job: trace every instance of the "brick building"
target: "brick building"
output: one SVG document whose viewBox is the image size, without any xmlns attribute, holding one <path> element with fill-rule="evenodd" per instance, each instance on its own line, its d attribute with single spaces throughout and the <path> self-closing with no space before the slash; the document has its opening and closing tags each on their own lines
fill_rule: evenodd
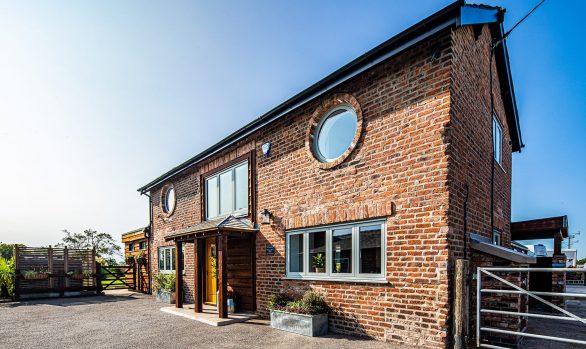
<svg viewBox="0 0 586 349">
<path fill-rule="evenodd" d="M 273 293 L 287 289 L 296 293 L 312 287 L 325 295 L 332 308 L 330 329 L 337 332 L 366 335 L 385 341 L 435 348 L 449 347 L 453 294 L 451 290 L 454 260 L 472 255 L 491 255 L 490 250 L 473 250 L 466 236 L 469 231 L 509 250 L 511 242 L 510 222 L 512 153 L 523 147 L 505 41 L 491 50 L 492 43 L 503 37 L 503 10 L 494 7 L 466 5 L 458 1 L 383 43 L 220 141 L 215 145 L 138 189 L 150 197 L 151 231 L 149 239 L 152 274 L 174 272 L 180 279 L 184 301 L 196 304 L 196 312 L 204 302 L 215 303 L 220 296 L 219 311 L 223 316 L 226 288 L 231 287 L 238 296 L 238 306 L 268 317 L 267 298 Z"/>
</svg>

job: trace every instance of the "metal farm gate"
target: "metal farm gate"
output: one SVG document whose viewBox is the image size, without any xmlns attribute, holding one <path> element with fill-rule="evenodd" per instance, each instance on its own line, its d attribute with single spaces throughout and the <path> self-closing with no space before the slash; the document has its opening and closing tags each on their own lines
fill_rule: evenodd
<svg viewBox="0 0 586 349">
<path fill-rule="evenodd" d="M 582 293 L 582 289 L 577 290 L 581 292 L 544 292 L 527 290 L 506 279 L 511 276 L 534 273 L 550 273 L 554 276 L 559 277 L 559 284 L 565 289 L 565 272 L 586 273 L 586 270 L 577 268 L 522 268 L 478 267 L 477 271 L 476 296 L 476 346 L 480 348 L 507 349 L 499 338 L 514 338 L 523 337 L 520 348 L 543 348 L 548 343 L 540 341 L 554 341 L 559 343 L 554 348 L 571 348 L 586 347 L 586 292 Z M 505 308 L 513 302 L 508 296 L 516 296 L 518 301 L 522 297 L 521 303 L 526 302 L 527 306 L 522 307 L 523 311 Z M 537 331 L 542 333 L 531 333 L 537 327 L 530 325 L 532 321 L 544 321 Z M 518 324 L 525 330 L 515 331 L 506 326 L 512 324 Z M 539 306 L 530 310 L 528 305 L 530 299 Z M 546 335 L 548 329 L 553 331 L 556 335 Z M 575 327 L 569 328 L 563 328 L 567 323 Z M 534 342 L 531 345 L 525 342 Z"/>
</svg>

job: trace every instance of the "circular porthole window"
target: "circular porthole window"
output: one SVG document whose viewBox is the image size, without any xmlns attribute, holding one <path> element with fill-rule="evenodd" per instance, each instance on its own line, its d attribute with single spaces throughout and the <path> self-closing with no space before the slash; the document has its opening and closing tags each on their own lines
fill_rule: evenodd
<svg viewBox="0 0 586 349">
<path fill-rule="evenodd" d="M 176 202 L 176 196 L 174 188 L 171 184 L 163 190 L 162 205 L 163 211 L 167 214 L 172 214 L 175 208 Z"/>
<path fill-rule="evenodd" d="M 343 162 L 352 152 L 358 143 L 361 133 L 363 120 L 360 106 L 355 98 L 348 94 L 337 94 L 326 100 L 314 111 L 307 134 L 306 143 L 306 148 L 318 166 L 323 169 L 329 169 L 337 166 Z"/>
<path fill-rule="evenodd" d="M 331 162 L 336 160 L 343 155 L 350 147 L 355 136 L 358 126 L 358 122 L 356 113 L 349 105 L 343 105 L 334 108 L 323 118 L 316 129 L 316 134 L 314 140 L 315 153 L 320 161 L 325 162 Z"/>
</svg>

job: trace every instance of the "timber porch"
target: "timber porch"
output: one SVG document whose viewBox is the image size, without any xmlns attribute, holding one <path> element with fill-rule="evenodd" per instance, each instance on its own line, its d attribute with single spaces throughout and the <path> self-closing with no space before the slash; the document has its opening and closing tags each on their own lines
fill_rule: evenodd
<svg viewBox="0 0 586 349">
<path fill-rule="evenodd" d="M 217 319 L 228 319 L 228 289 L 232 289 L 240 316 L 246 312 L 252 312 L 256 311 L 255 268 L 255 239 L 258 230 L 248 219 L 229 216 L 207 221 L 167 234 L 166 240 L 175 242 L 176 251 L 182 251 L 184 243 L 193 243 L 194 249 L 194 259 L 184 261 L 183 253 L 176 253 L 176 308 L 184 308 L 184 277 L 183 272 L 184 264 L 193 263 L 194 277 L 194 298 L 193 313 L 201 313 L 200 318 L 210 317 L 211 309 L 210 305 L 217 304 Z M 185 314 L 182 310 L 178 315 Z M 234 313 L 231 318 L 237 318 Z"/>
</svg>

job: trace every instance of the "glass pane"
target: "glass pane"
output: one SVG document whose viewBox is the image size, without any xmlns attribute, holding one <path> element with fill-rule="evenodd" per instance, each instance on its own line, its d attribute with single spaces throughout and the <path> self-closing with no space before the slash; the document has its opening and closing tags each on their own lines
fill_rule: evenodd
<svg viewBox="0 0 586 349">
<path fill-rule="evenodd" d="M 213 177 L 206 180 L 206 193 L 205 191 L 206 198 L 206 214 L 207 218 L 212 218 L 218 216 L 218 190 L 217 186 L 218 182 L 218 177 Z"/>
<path fill-rule="evenodd" d="M 166 193 L 165 200 L 165 204 L 166 212 L 171 212 L 174 210 L 175 204 L 175 192 L 173 188 L 169 188 Z"/>
<path fill-rule="evenodd" d="M 163 251 L 165 255 L 165 264 L 163 270 L 170 270 L 171 261 L 171 257 L 170 250 L 168 249 L 163 250 Z"/>
<path fill-rule="evenodd" d="M 160 249 L 159 252 L 159 271 L 164 270 L 164 250 Z"/>
<path fill-rule="evenodd" d="M 232 180 L 232 171 L 230 171 L 220 175 L 220 215 L 229 213 L 233 212 L 234 200 L 234 190 Z"/>
<path fill-rule="evenodd" d="M 235 168 L 235 174 L 236 196 L 236 206 L 235 210 L 248 210 L 248 163 L 242 165 Z"/>
<path fill-rule="evenodd" d="M 360 268 L 359 272 L 365 274 L 380 274 L 382 269 L 381 248 L 381 241 L 382 231 L 380 225 L 375 225 L 373 226 L 361 226 L 359 232 L 359 238 L 360 260 L 359 262 Z"/>
<path fill-rule="evenodd" d="M 290 235 L 289 242 L 289 272 L 303 272 L 303 234 L 297 234 L 295 235 Z"/>
<path fill-rule="evenodd" d="M 324 161 L 333 161 L 342 155 L 349 147 L 354 137 L 357 127 L 357 118 L 354 111 L 346 109 L 340 109 L 333 112 L 323 123 L 318 131 L 317 140 L 317 149 L 319 153 Z"/>
<path fill-rule="evenodd" d="M 324 232 L 309 233 L 309 255 L 310 261 L 309 265 L 311 266 L 309 272 L 321 273 L 325 273 L 326 253 L 326 233 Z"/>
<path fill-rule="evenodd" d="M 344 229 L 337 229 L 332 232 L 332 252 L 333 256 L 332 261 L 332 273 L 352 273 L 352 228 L 346 228 Z"/>
<path fill-rule="evenodd" d="M 170 270 L 175 270 L 175 263 L 176 259 L 175 252 L 175 248 L 171 248 L 170 250 L 171 254 L 171 266 Z"/>
</svg>

